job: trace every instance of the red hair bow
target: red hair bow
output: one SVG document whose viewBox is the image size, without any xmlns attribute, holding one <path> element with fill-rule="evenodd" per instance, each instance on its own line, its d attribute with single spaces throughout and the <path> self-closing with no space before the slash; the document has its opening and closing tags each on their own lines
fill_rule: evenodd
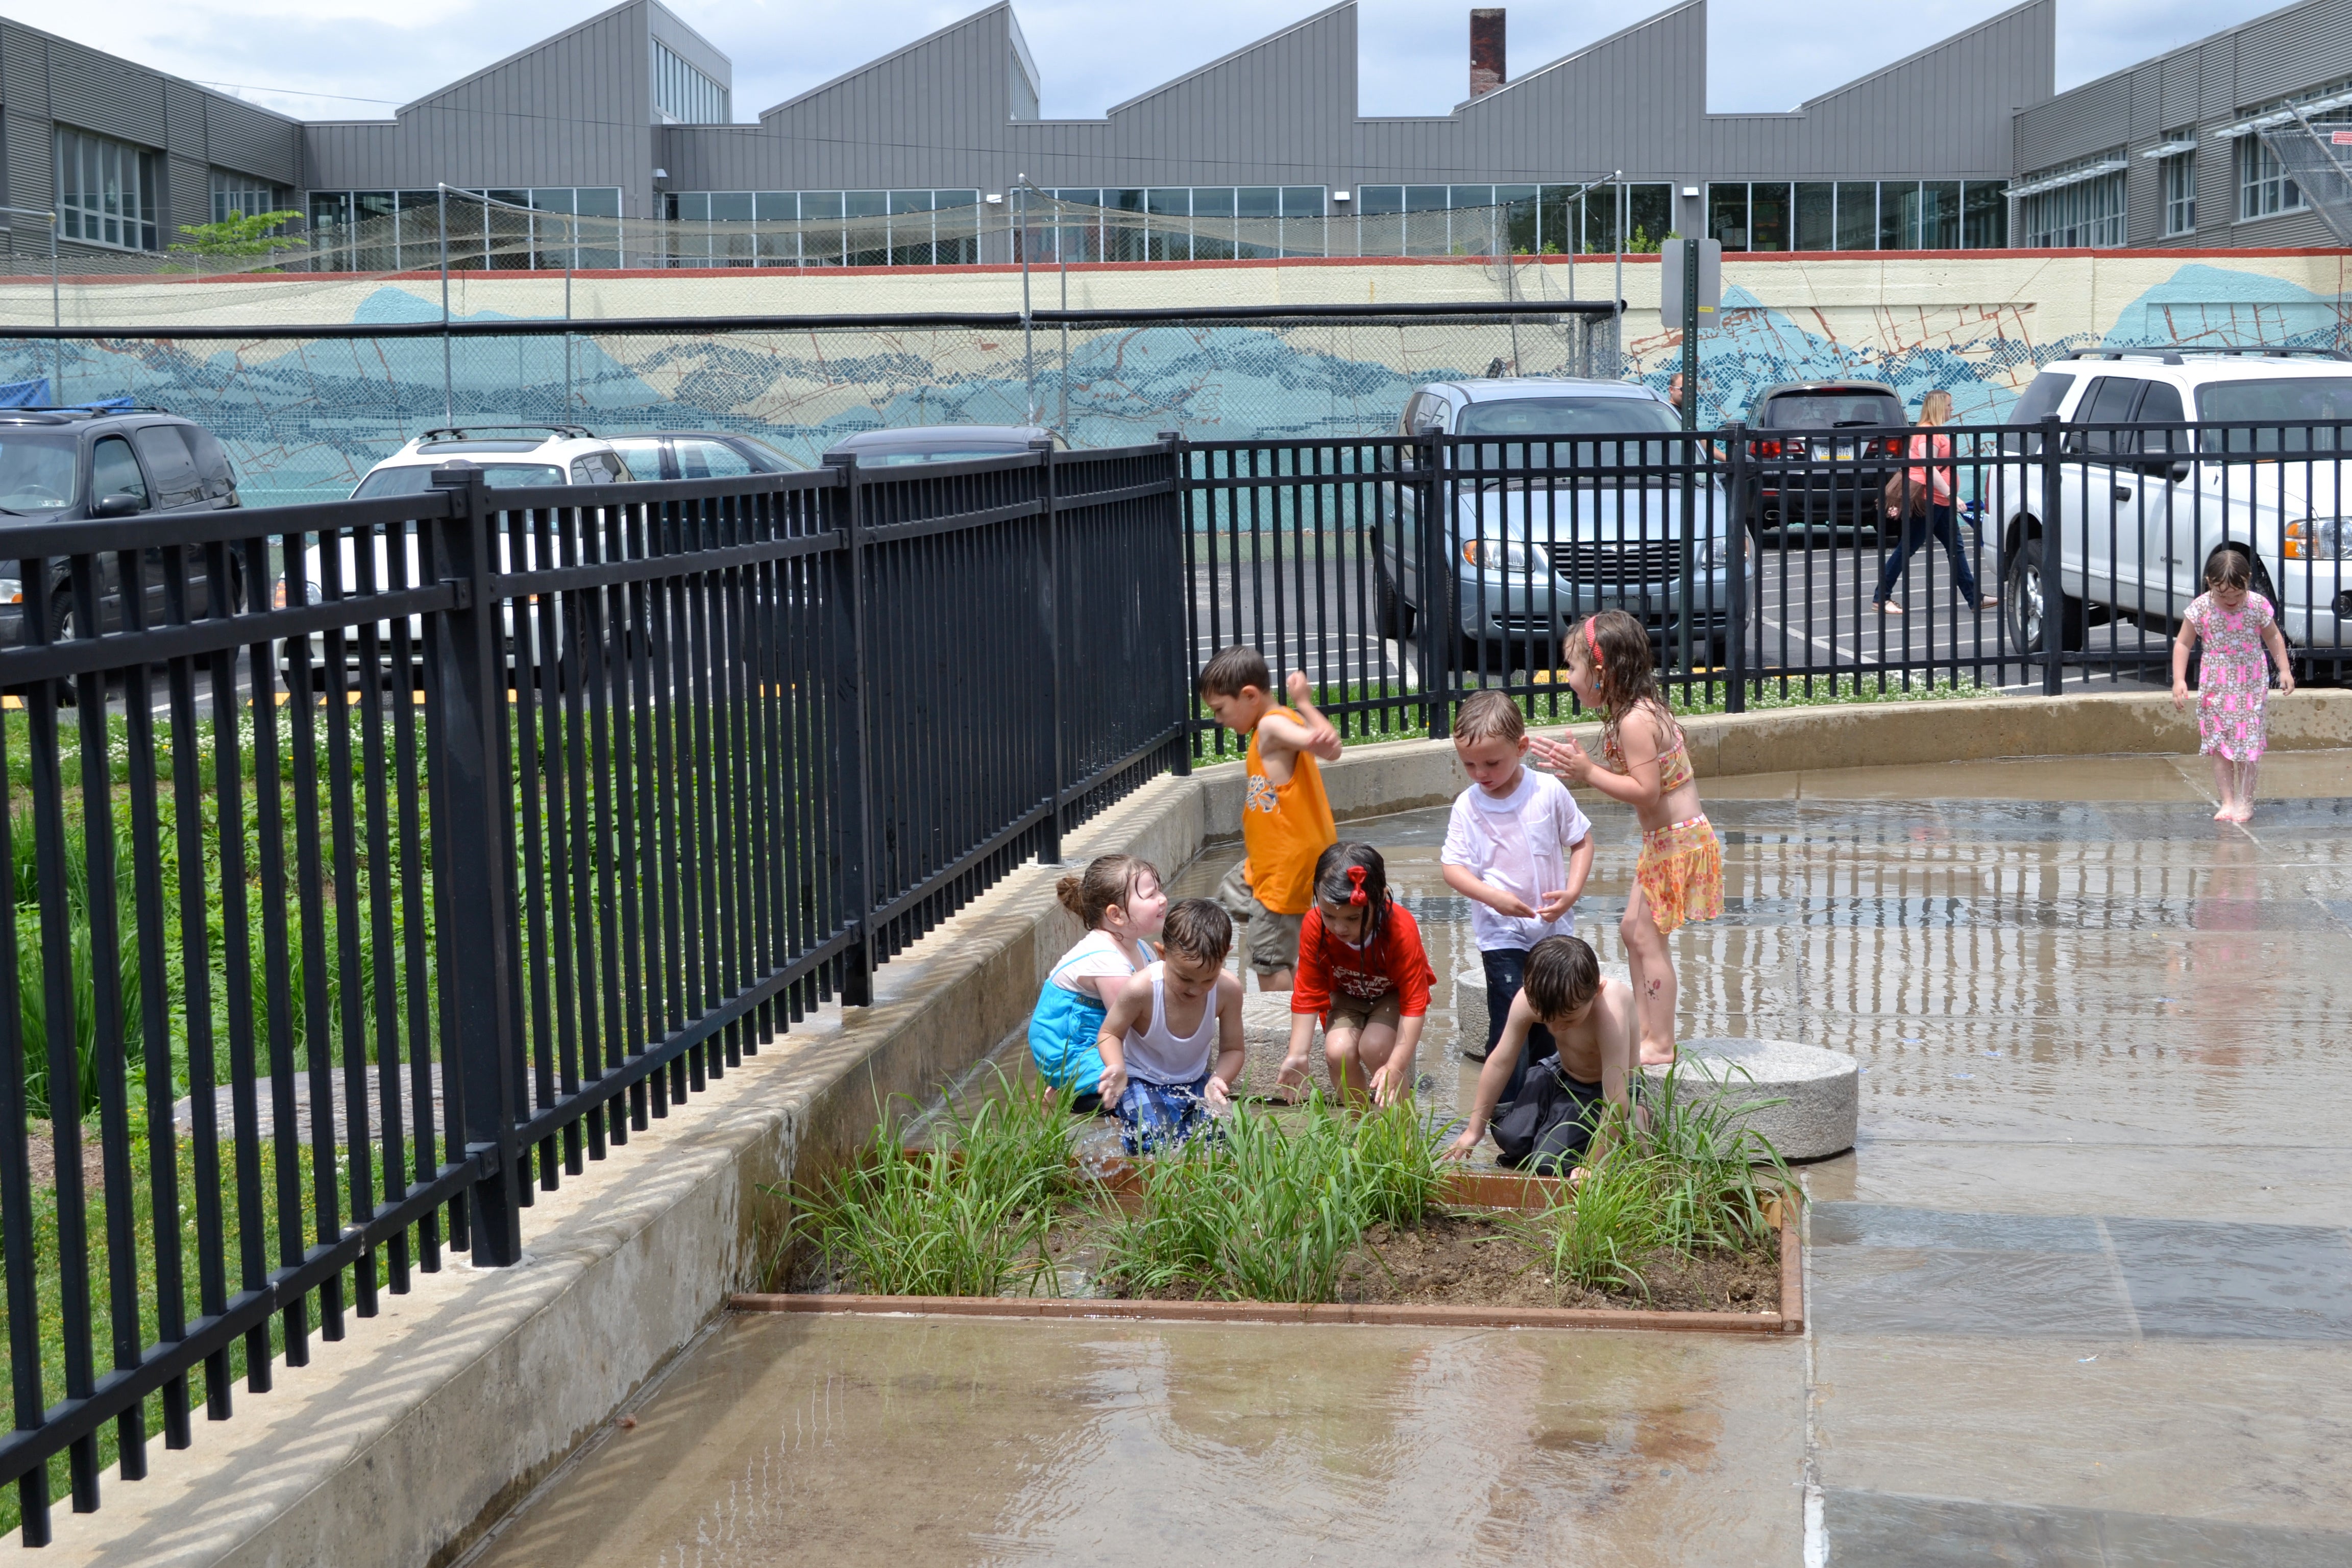
<svg viewBox="0 0 2352 1568">
<path fill-rule="evenodd" d="M 1362 906 L 1370 900 L 1364 888 L 1368 869 L 1361 866 L 1350 866 L 1346 873 L 1353 889 L 1349 900 L 1351 906 Z"/>
</svg>

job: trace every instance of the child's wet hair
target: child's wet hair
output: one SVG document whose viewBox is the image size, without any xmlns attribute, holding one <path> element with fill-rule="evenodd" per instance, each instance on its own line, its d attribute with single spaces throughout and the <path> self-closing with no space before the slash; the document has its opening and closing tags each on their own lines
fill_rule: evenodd
<svg viewBox="0 0 2352 1568">
<path fill-rule="evenodd" d="M 1238 645 L 1225 647 L 1213 656 L 1201 672 L 1196 684 L 1197 694 L 1204 699 L 1212 696 L 1238 697 L 1245 687 L 1271 692 L 1271 671 L 1264 656 L 1252 647 Z"/>
<path fill-rule="evenodd" d="M 1194 963 L 1222 966 L 1232 949 L 1233 921 L 1228 913 L 1213 900 L 1187 899 L 1175 903 L 1169 909 L 1161 935 L 1162 946 L 1169 956 L 1181 956 Z"/>
<path fill-rule="evenodd" d="M 1055 895 L 1062 905 L 1080 920 L 1086 931 L 1099 930 L 1108 909 L 1127 905 L 1139 878 L 1147 872 L 1158 879 L 1157 867 L 1139 857 L 1122 853 L 1096 858 L 1081 875 L 1064 875 L 1055 884 Z"/>
<path fill-rule="evenodd" d="M 1318 858 L 1313 885 L 1313 896 L 1319 904 L 1362 907 L 1368 921 L 1360 940 L 1368 943 L 1377 939 L 1391 907 L 1391 898 L 1386 879 L 1384 861 L 1377 849 L 1368 843 L 1341 841 L 1328 847 Z"/>
<path fill-rule="evenodd" d="M 1472 693 L 1459 706 L 1452 731 L 1452 738 L 1456 743 L 1475 744 L 1498 740 L 1516 744 L 1526 736 L 1525 720 L 1517 703 L 1502 691 L 1489 689 Z"/>
<path fill-rule="evenodd" d="M 2234 542 L 2224 542 L 2215 547 L 2209 554 L 2204 569 L 2204 584 L 2209 589 L 2252 590 L 2252 554 L 2244 544 Z"/>
<path fill-rule="evenodd" d="M 1679 728 L 1664 699 L 1655 677 L 1655 656 L 1646 629 L 1631 615 L 1622 610 L 1603 610 L 1575 624 L 1567 634 L 1567 658 L 1593 669 L 1599 704 L 1608 738 L 1614 742 L 1622 721 L 1643 705 L 1653 705 L 1679 737 Z"/>
<path fill-rule="evenodd" d="M 1597 958 L 1591 947 L 1580 938 L 1563 934 L 1542 939 L 1529 952 L 1524 971 L 1523 988 L 1530 1005 L 1540 1020 L 1563 1017 L 1587 1004 L 1597 993 L 1601 979 Z"/>
</svg>

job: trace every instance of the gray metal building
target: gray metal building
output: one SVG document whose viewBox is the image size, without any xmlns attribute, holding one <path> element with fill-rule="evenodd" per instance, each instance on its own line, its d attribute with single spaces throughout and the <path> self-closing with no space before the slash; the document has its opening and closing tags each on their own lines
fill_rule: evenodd
<svg viewBox="0 0 2352 1568">
<path fill-rule="evenodd" d="M 840 239 L 730 251 L 727 259 L 788 265 L 1003 260 L 1009 235 L 981 219 L 1020 179 L 1087 205 L 1146 215 L 1123 229 L 1059 228 L 1042 240 L 1077 258 L 1192 258 L 1237 253 L 1205 234 L 1225 219 L 1266 219 L 1268 235 L 1348 227 L 1354 254 L 1444 253 L 1461 248 L 1444 215 L 1470 208 L 1507 208 L 1513 249 L 1645 249 L 1667 230 L 1712 232 L 1734 250 L 1948 249 L 2024 244 L 2290 246 L 2330 244 L 2325 165 L 2296 164 L 2304 141 L 2352 112 L 2352 0 L 2310 0 L 2062 95 L 2053 92 L 2055 0 L 2032 0 L 1782 114 L 1706 111 L 1706 0 L 1687 0 L 1561 58 L 1511 75 L 1493 16 L 1473 44 L 1478 89 L 1444 116 L 1388 118 L 1358 113 L 1357 10 L 1346 0 L 1086 121 L 1041 119 L 1039 73 L 1009 3 L 999 3 L 736 124 L 727 56 L 655 0 L 630 0 L 373 121 L 299 121 L 11 22 L 0 22 L 0 121 L 7 205 L 58 209 L 64 243 L 94 264 L 162 249 L 184 224 L 285 205 L 307 214 L 320 266 L 417 266 L 438 242 L 436 185 L 478 191 L 515 205 L 594 217 L 659 218 L 708 235 L 731 224 L 843 225 Z M 574 245 L 572 265 L 618 265 L 623 257 Z M 368 248 L 337 252 L 335 235 L 364 233 Z M 1622 184 L 1574 194 L 1622 169 Z"/>
</svg>

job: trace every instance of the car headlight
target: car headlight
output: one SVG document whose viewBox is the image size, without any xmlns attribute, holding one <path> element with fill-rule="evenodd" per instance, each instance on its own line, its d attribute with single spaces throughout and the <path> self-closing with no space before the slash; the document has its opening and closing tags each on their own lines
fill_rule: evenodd
<svg viewBox="0 0 2352 1568">
<path fill-rule="evenodd" d="M 1463 543 L 1461 554 L 1465 563 L 1486 573 L 1512 574 L 1549 573 L 1549 559 L 1537 548 L 1509 541 L 1473 540 Z"/>
<path fill-rule="evenodd" d="M 1715 569 L 1727 567 L 1733 563 L 1734 546 L 1731 539 L 1724 536 L 1712 536 L 1703 542 L 1699 548 L 1697 563 L 1702 569 Z M 1743 560 L 1752 558 L 1754 544 L 1744 528 L 1738 532 L 1738 552 Z"/>
<path fill-rule="evenodd" d="M 13 573 L 0 577 L 0 605 L 21 605 L 23 602 L 22 584 L 20 575 Z"/>
<path fill-rule="evenodd" d="M 2300 521 L 2290 524 L 2286 531 L 2284 552 L 2287 559 L 2341 559 L 2352 554 L 2352 529 L 2344 519 Z"/>
<path fill-rule="evenodd" d="M 289 604 L 316 604 L 323 601 L 323 591 L 316 582 L 305 580 L 298 584 L 291 577 L 279 579 L 274 585 L 272 598 L 273 606 L 281 609 L 289 607 Z M 293 596 L 299 595 L 299 600 Z"/>
</svg>

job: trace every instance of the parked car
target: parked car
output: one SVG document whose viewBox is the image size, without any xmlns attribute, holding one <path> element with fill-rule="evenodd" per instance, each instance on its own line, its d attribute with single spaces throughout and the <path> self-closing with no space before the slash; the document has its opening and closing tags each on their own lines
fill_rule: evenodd
<svg viewBox="0 0 2352 1568">
<path fill-rule="evenodd" d="M 2325 422 L 2352 420 L 2352 363 L 2336 351 L 2225 351 L 2160 348 L 2081 352 L 2042 371 L 2010 414 L 2011 426 L 2032 426 L 2053 413 L 2074 426 L 2059 456 L 2059 515 L 2047 517 L 2038 437 L 2022 432 L 2003 438 L 2005 458 L 1989 490 L 2001 531 L 2006 612 L 2013 647 L 2038 653 L 2054 626 L 2062 648 L 2081 648 L 2092 621 L 2124 616 L 2158 633 L 2169 631 L 2200 592 L 2207 554 L 2226 539 L 2246 542 L 2253 557 L 2253 588 L 2276 605 L 2286 641 L 2297 649 L 2339 648 L 2352 626 L 2352 520 L 2345 517 L 2345 466 L 2352 461 L 2352 428 Z M 2206 429 L 2099 429 L 2098 426 L 2175 426 L 2194 419 Z"/>
<path fill-rule="evenodd" d="M 861 468 L 970 460 L 1021 454 L 1039 441 L 1050 441 L 1056 449 L 1067 449 L 1067 442 L 1057 433 L 1040 426 L 923 426 L 860 432 L 835 443 L 824 453 L 825 462 L 853 455 Z"/>
<path fill-rule="evenodd" d="M 213 434 L 191 420 L 152 407 L 0 409 L 0 556 L 5 556 L 5 528 L 30 522 L 105 521 L 157 514 L 201 512 L 238 507 L 237 480 L 227 455 Z M 0 558 L 0 643 L 25 641 L 23 606 L 47 598 L 52 638 L 80 632 L 66 561 L 53 561 L 48 581 L 27 589 L 17 557 Z M 237 566 L 232 562 L 216 600 L 203 546 L 187 546 L 184 555 L 189 616 L 211 614 L 218 601 L 237 608 L 244 603 Z M 110 554 L 98 558 L 100 629 L 116 630 L 125 624 L 118 561 Z M 152 626 L 166 616 L 163 551 L 145 551 L 144 617 Z"/>
<path fill-rule="evenodd" d="M 1400 423 L 1401 434 L 1483 437 L 1439 448 L 1452 500 L 1442 549 L 1458 587 L 1458 626 L 1473 664 L 1505 668 L 1550 658 L 1571 620 L 1604 608 L 1623 608 L 1643 620 L 1661 647 L 1676 644 L 1685 613 L 1681 571 L 1683 485 L 1672 468 L 1699 455 L 1673 406 L 1647 386 L 1596 380 L 1513 378 L 1433 384 L 1412 393 Z M 1693 643 L 1706 662 L 1720 662 L 1727 644 L 1732 570 L 1754 571 L 1752 545 L 1717 483 L 1702 477 L 1694 491 L 1700 512 L 1694 549 Z M 1397 486 L 1393 533 L 1375 540 L 1382 635 L 1403 641 L 1447 586 L 1423 582 L 1423 518 L 1415 486 Z M 1557 463 L 1567 472 L 1529 472 Z"/>
<path fill-rule="evenodd" d="M 423 494 L 431 489 L 434 472 L 451 467 L 478 468 L 491 489 L 554 488 L 631 482 L 635 475 L 614 445 L 580 426 L 500 425 L 431 429 L 375 465 L 353 489 L 351 500 L 364 500 Z M 320 547 L 314 542 L 305 551 L 301 580 L 279 580 L 271 592 L 275 605 L 323 600 L 325 578 Z M 310 683 L 320 686 L 339 683 L 328 665 L 326 634 L 317 632 L 306 639 Z M 357 552 L 348 536 L 341 542 L 339 593 L 352 593 L 359 581 Z M 297 639 L 280 639 L 275 650 L 281 677 L 290 687 L 300 682 L 296 667 Z M 387 534 L 378 534 L 373 552 L 374 582 L 381 586 L 393 582 Z M 404 581 L 421 581 L 416 533 L 412 527 L 405 531 Z M 343 681 L 361 668 L 362 651 L 355 635 L 343 637 Z M 508 664 L 515 663 L 512 607 L 506 611 Z M 410 617 L 411 646 L 421 646 L 423 617 Z M 385 621 L 375 627 L 379 636 L 389 639 L 392 625 Z M 519 564 L 528 564 L 531 552 L 527 540 Z"/>
<path fill-rule="evenodd" d="M 611 437 L 610 445 L 622 455 L 632 475 L 638 480 L 669 480 L 741 477 L 752 474 L 802 471 L 804 466 L 756 437 L 732 432 L 688 430 L 621 435 Z"/>
<path fill-rule="evenodd" d="M 1784 383 L 1768 388 L 1751 402 L 1748 451 L 1756 480 L 1749 515 L 1751 528 L 1777 531 L 1784 541 L 1791 530 L 1875 536 L 1882 512 L 1879 498 L 1902 453 L 1900 438 L 1838 433 L 1905 426 L 1906 422 L 1903 399 L 1892 385 L 1865 380 Z"/>
</svg>

